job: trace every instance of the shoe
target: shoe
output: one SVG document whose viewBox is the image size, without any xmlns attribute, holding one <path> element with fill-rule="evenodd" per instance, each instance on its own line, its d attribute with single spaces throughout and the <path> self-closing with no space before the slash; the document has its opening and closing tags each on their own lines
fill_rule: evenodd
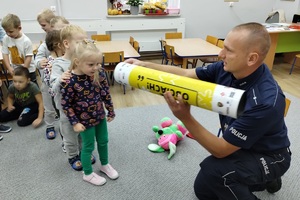
<svg viewBox="0 0 300 200">
<path fill-rule="evenodd" d="M 0 141 L 4 138 L 2 137 L 4 136 L 0 135 Z"/>
<path fill-rule="evenodd" d="M 96 161 L 96 159 L 94 155 L 91 155 L 91 162 L 93 165 Z"/>
<path fill-rule="evenodd" d="M 90 183 L 94 185 L 104 185 L 106 183 L 106 179 L 93 172 L 89 175 L 85 175 L 85 173 L 83 176 L 83 180 Z"/>
<path fill-rule="evenodd" d="M 50 127 L 46 129 L 46 135 L 47 139 L 52 140 L 53 138 L 54 140 L 56 136 L 56 132 L 54 128 L 54 127 Z"/>
<path fill-rule="evenodd" d="M 282 186 L 282 181 L 280 176 L 278 179 L 268 182 L 267 182 L 266 186 L 266 190 L 270 193 L 272 193 L 272 194 L 280 190 Z"/>
<path fill-rule="evenodd" d="M 65 154 L 66 152 L 66 151 L 64 143 L 62 141 L 62 146 L 61 144 L 62 148 L 62 150 Z"/>
<path fill-rule="evenodd" d="M 72 168 L 77 171 L 81 171 L 82 169 L 82 163 L 81 163 L 79 155 L 78 155 L 74 157 L 70 159 L 69 158 L 69 162 Z"/>
<path fill-rule="evenodd" d="M 111 179 L 113 180 L 118 178 L 119 176 L 118 172 L 109 164 L 105 165 L 100 167 L 100 172 L 104 173 L 105 174 Z"/>
<path fill-rule="evenodd" d="M 11 131 L 13 129 L 11 127 L 0 124 L 0 133 L 7 133 Z"/>
</svg>

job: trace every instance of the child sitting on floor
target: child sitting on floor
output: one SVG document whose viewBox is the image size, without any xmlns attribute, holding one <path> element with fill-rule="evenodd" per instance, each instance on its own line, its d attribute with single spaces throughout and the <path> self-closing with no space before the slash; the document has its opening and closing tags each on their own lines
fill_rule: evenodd
<svg viewBox="0 0 300 200">
<path fill-rule="evenodd" d="M 13 76 L 13 84 L 10 85 L 8 89 L 7 108 L 0 112 L 0 122 L 6 122 L 14 120 L 17 120 L 17 124 L 20 126 L 27 126 L 31 124 L 35 127 L 39 126 L 43 120 L 44 109 L 42 97 L 40 90 L 37 85 L 30 80 L 30 74 L 28 69 L 24 67 L 20 66 L 20 67 L 15 68 Z"/>
</svg>

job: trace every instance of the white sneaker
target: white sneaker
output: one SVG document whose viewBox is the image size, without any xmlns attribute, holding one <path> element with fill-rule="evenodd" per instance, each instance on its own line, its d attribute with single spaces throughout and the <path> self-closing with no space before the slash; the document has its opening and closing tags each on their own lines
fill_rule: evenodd
<svg viewBox="0 0 300 200">
<path fill-rule="evenodd" d="M 109 164 L 106 165 L 102 166 L 101 165 L 100 170 L 101 172 L 106 174 L 109 178 L 113 180 L 118 178 L 119 176 L 118 172 Z"/>
<path fill-rule="evenodd" d="M 88 182 L 94 185 L 104 185 L 106 183 L 106 179 L 93 172 L 89 175 L 85 175 L 84 173 L 83 178 L 83 180 Z"/>
</svg>

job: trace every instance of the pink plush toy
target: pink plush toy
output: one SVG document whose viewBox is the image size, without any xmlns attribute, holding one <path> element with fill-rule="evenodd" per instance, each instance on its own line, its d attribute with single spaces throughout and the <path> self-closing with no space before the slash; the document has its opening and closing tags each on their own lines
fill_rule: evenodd
<svg viewBox="0 0 300 200">
<path fill-rule="evenodd" d="M 187 130 L 181 121 L 179 121 L 175 124 L 173 124 L 173 122 L 170 118 L 166 117 L 161 120 L 161 129 L 157 126 L 153 126 L 152 129 L 155 133 L 156 137 L 158 140 L 158 144 L 150 144 L 148 145 L 148 149 L 153 152 L 163 152 L 167 150 L 169 150 L 168 160 L 169 158 L 170 160 L 175 153 L 176 151 L 176 145 L 178 141 L 183 140 L 185 136 L 188 132 Z"/>
</svg>

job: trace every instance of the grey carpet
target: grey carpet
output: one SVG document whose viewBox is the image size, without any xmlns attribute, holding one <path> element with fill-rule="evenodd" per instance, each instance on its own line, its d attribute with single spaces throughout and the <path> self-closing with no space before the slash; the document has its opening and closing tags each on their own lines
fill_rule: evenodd
<svg viewBox="0 0 300 200">
<path fill-rule="evenodd" d="M 0 200 L 14 200 L 75 199 L 138 200 L 160 199 L 171 200 L 196 200 L 193 190 L 193 181 L 199 169 L 199 162 L 208 155 L 207 151 L 190 138 L 186 138 L 177 145 L 177 152 L 171 160 L 167 159 L 167 152 L 159 153 L 153 153 L 147 150 L 148 143 L 156 143 L 155 135 L 150 128 L 154 125 L 159 125 L 159 120 L 167 115 L 176 121 L 166 105 L 163 105 L 116 109 L 117 118 L 109 124 L 109 154 L 110 162 L 118 171 L 121 177 L 114 181 L 110 180 L 103 186 L 93 186 L 83 181 L 81 172 L 77 172 L 71 169 L 67 161 L 66 155 L 61 150 L 61 140 L 59 136 L 51 142 L 44 137 L 45 125 L 35 129 L 31 127 L 20 128 L 16 126 L 15 122 L 8 123 L 14 128 L 11 133 L 4 134 L 4 138 L 0 143 L 1 160 L 0 169 Z M 300 142 L 299 132 L 300 100 L 287 94 L 292 101 L 286 120 L 292 145 L 293 159 L 290 170 L 283 176 L 283 188 L 274 195 L 263 192 L 256 193 L 259 198 L 270 200 L 300 199 L 299 189 L 300 185 L 298 178 L 300 170 L 299 146 Z M 217 134 L 218 126 L 218 118 L 216 113 L 199 108 L 193 107 L 191 112 L 211 131 Z M 99 173 L 99 162 L 98 158 L 93 170 Z"/>
</svg>

